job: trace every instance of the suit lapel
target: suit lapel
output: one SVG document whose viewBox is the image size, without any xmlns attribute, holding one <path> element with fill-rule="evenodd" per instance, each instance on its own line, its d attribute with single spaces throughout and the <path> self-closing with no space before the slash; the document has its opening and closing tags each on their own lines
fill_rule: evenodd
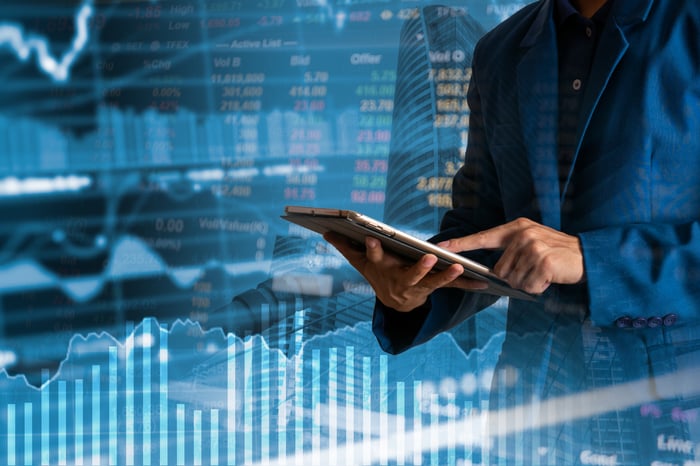
<svg viewBox="0 0 700 466">
<path fill-rule="evenodd" d="M 611 12 L 611 17 L 602 33 L 594 59 L 582 103 L 580 124 L 577 134 L 577 143 L 572 162 L 568 169 L 568 173 L 565 185 L 561 191 L 561 198 L 563 199 L 569 186 L 575 165 L 578 158 L 581 146 L 593 114 L 608 83 L 612 74 L 629 47 L 629 43 L 625 35 L 625 29 L 646 19 L 648 15 L 653 0 L 622 0 L 615 3 Z"/>
<path fill-rule="evenodd" d="M 556 36 L 552 19 L 553 0 L 544 0 L 535 20 L 521 43 L 523 54 L 517 68 L 517 79 L 519 110 L 526 150 L 534 183 L 542 223 L 555 228 L 560 228 L 560 191 L 558 175 L 557 146 L 558 115 L 557 62 Z"/>
</svg>

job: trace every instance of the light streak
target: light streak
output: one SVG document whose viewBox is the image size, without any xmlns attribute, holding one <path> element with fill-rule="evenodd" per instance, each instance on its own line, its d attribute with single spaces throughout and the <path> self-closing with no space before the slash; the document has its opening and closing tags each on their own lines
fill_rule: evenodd
<svg viewBox="0 0 700 466">
<path fill-rule="evenodd" d="M 371 453 L 370 464 L 378 463 L 382 455 L 388 455 L 389 461 L 396 460 L 400 454 L 406 457 L 428 453 L 435 449 L 451 448 L 464 446 L 491 449 L 494 436 L 503 436 L 589 418 L 603 413 L 623 410 L 665 399 L 680 397 L 688 398 L 700 395 L 700 389 L 694 382 L 700 373 L 700 368 L 694 367 L 652 379 L 644 379 L 566 396 L 505 409 L 478 413 L 456 421 L 423 426 L 421 431 L 394 432 L 387 438 L 373 438 L 368 442 L 352 442 L 337 447 L 333 454 L 336 458 L 357 457 L 366 449 Z M 313 454 L 329 460 L 330 454 L 328 448 L 313 452 L 304 452 L 295 464 L 311 464 Z M 387 451 L 382 451 L 382 445 L 396 445 L 399 434 L 407 447 L 403 452 L 391 448 Z M 281 466 L 289 463 L 290 458 L 281 457 L 269 462 L 264 466 Z M 463 433 L 458 440 L 450 434 L 450 430 Z M 437 439 L 437 442 L 419 442 L 426 438 Z M 497 425 L 497 433 L 493 432 L 493 425 Z M 257 462 L 254 466 L 263 466 Z"/>
</svg>

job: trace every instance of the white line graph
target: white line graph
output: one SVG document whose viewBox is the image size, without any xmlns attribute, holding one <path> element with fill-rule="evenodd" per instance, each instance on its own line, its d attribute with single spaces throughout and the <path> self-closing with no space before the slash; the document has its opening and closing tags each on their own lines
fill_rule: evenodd
<svg viewBox="0 0 700 466">
<path fill-rule="evenodd" d="M 75 16 L 75 35 L 69 48 L 60 59 L 52 56 L 49 47 L 49 39 L 38 35 L 26 34 L 22 26 L 12 23 L 0 22 L 0 48 L 9 47 L 20 61 L 26 62 L 34 55 L 39 70 L 57 82 L 64 82 L 69 79 L 71 68 L 88 43 L 89 38 L 88 23 L 94 13 L 93 0 L 85 0 Z"/>
</svg>

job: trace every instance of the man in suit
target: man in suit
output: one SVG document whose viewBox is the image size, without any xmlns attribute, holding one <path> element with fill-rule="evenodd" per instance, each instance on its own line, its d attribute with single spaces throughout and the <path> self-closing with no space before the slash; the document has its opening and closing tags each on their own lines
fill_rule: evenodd
<svg viewBox="0 0 700 466">
<path fill-rule="evenodd" d="M 551 406 L 571 411 L 560 420 L 539 412 L 540 425 L 524 426 L 518 437 L 494 414 L 492 437 L 503 442 L 491 452 L 500 460 L 529 465 L 538 452 L 551 451 L 554 461 L 590 463 L 591 458 L 625 464 L 694 459 L 694 451 L 673 451 L 663 439 L 688 437 L 700 427 L 696 419 L 676 419 L 669 412 L 697 413 L 700 373 L 700 3 L 695 0 L 541 0 L 522 9 L 482 38 L 475 50 L 468 100 L 471 114 L 466 162 L 453 181 L 453 209 L 445 216 L 435 242 L 452 251 L 467 254 L 487 264 L 512 286 L 538 295 L 537 302 L 509 301 L 507 335 L 498 364 L 519 369 L 517 385 L 494 379 L 494 410 L 503 413 L 527 400 L 562 402 Z M 461 278 L 461 265 L 434 273 L 435 257 L 428 254 L 415 264 L 407 264 L 383 251 L 378 241 L 368 237 L 365 252 L 359 252 L 338 236 L 326 236 L 375 289 L 377 300 L 373 325 L 380 344 L 387 351 L 397 354 L 454 326 L 494 302 L 481 283 Z M 606 446 L 600 425 L 613 412 L 619 430 L 632 427 L 638 446 L 626 448 L 623 440 Z M 580 411 L 580 394 L 604 393 L 596 405 Z M 615 391 L 595 392 L 616 386 L 634 391 L 619 400 Z M 603 364 L 614 375 L 601 379 L 594 371 Z M 654 416 L 647 416 L 642 407 L 655 406 Z"/>
</svg>

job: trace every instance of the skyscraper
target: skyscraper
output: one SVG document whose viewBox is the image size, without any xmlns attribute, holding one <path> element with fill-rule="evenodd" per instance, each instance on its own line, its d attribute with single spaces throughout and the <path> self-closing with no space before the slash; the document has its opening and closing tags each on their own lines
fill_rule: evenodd
<svg viewBox="0 0 700 466">
<path fill-rule="evenodd" d="M 406 21 L 401 33 L 398 62 L 384 217 L 385 221 L 415 231 L 432 233 L 437 231 L 441 217 L 451 204 L 450 197 L 452 177 L 463 161 L 469 112 L 466 101 L 466 95 L 474 46 L 484 32 L 483 28 L 462 9 L 432 5 L 423 8 L 422 13 Z"/>
</svg>

